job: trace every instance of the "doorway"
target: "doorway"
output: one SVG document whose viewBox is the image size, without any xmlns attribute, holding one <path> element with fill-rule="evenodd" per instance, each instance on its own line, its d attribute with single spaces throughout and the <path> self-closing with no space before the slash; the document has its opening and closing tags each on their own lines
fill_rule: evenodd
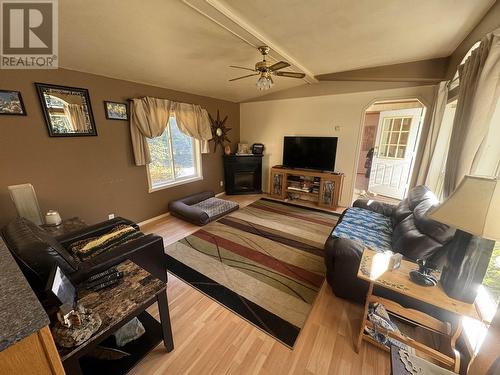
<svg viewBox="0 0 500 375">
<path fill-rule="evenodd" d="M 425 113 L 425 107 L 417 98 L 408 100 L 388 101 L 380 101 L 376 102 L 366 109 L 363 127 L 354 192 L 354 200 L 361 197 L 373 199 L 390 203 L 397 203 L 406 196 L 412 174 L 418 142 Z"/>
</svg>

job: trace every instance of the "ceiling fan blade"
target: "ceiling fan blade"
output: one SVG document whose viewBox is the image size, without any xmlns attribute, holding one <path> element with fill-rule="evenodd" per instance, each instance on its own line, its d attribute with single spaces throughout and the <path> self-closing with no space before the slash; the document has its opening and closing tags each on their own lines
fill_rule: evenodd
<svg viewBox="0 0 500 375">
<path fill-rule="evenodd" d="M 229 67 L 241 69 L 252 71 L 255 71 L 255 69 L 243 67 L 237 66 L 230 65 L 232 66 L 229 66 Z"/>
<path fill-rule="evenodd" d="M 284 71 L 286 72 L 274 72 L 275 75 L 280 76 L 292 78 L 304 78 L 305 76 L 305 74 L 304 73 L 292 72 L 288 72 Z"/>
<path fill-rule="evenodd" d="M 270 66 L 269 69 L 270 71 L 274 71 L 285 68 L 290 66 L 290 64 L 284 61 L 280 61 Z"/>
<path fill-rule="evenodd" d="M 236 78 L 231 79 L 228 81 L 233 81 L 249 77 L 261 74 L 259 73 L 253 73 L 255 74 L 251 74 Z"/>
</svg>

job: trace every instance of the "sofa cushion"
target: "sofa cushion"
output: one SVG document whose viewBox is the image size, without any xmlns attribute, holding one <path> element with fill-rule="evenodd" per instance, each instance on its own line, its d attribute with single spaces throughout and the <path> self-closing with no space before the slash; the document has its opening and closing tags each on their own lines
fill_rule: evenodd
<svg viewBox="0 0 500 375">
<path fill-rule="evenodd" d="M 408 199 L 404 199 L 399 203 L 393 211 L 392 214 L 392 221 L 393 227 L 397 225 L 403 220 L 407 217 L 412 214 L 412 212 L 409 207 Z"/>
<path fill-rule="evenodd" d="M 392 225 L 390 217 L 374 212 L 354 207 L 345 211 L 341 221 L 335 228 L 331 235 L 340 238 L 349 239 L 371 248 L 377 251 L 382 251 L 391 250 Z"/>
<path fill-rule="evenodd" d="M 431 219 L 427 217 L 427 213 L 431 210 L 435 208 L 438 204 L 433 204 L 433 202 L 427 200 L 422 202 L 416 206 L 413 212 L 414 220 L 415 224 L 419 231 L 431 237 L 438 242 L 442 244 L 448 243 L 453 237 L 455 233 L 455 229 L 452 228 L 447 225 L 438 222 Z"/>
<path fill-rule="evenodd" d="M 430 257 L 442 248 L 442 244 L 432 238 L 421 232 L 416 226 L 414 216 L 410 215 L 394 228 L 394 232 L 392 238 L 392 247 L 394 252 L 398 252 L 415 261 L 418 259 L 425 259 Z"/>
<path fill-rule="evenodd" d="M 424 201 L 428 202 L 429 206 L 435 204 L 439 202 L 435 195 L 429 188 L 424 185 L 419 185 L 409 190 L 407 199 L 409 208 L 412 212 L 417 206 Z"/>
</svg>

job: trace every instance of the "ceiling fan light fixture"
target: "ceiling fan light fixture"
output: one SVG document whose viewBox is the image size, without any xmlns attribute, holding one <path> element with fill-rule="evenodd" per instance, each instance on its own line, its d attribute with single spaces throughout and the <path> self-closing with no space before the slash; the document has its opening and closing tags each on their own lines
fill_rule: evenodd
<svg viewBox="0 0 500 375">
<path fill-rule="evenodd" d="M 263 74 L 261 76 L 256 83 L 257 88 L 260 90 L 267 90 L 271 88 L 272 87 L 274 83 L 271 77 Z"/>
</svg>

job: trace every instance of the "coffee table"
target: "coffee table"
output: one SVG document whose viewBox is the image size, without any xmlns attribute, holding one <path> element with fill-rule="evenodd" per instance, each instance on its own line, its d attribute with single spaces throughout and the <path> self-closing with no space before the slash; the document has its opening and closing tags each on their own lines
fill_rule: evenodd
<svg viewBox="0 0 500 375">
<path fill-rule="evenodd" d="M 356 277 L 369 282 L 369 285 L 362 322 L 359 334 L 355 339 L 355 349 L 358 353 L 363 339 L 387 351 L 390 349 L 381 344 L 365 333 L 365 328 L 373 329 L 373 325 L 368 319 L 368 308 L 371 303 L 377 302 L 383 304 L 388 313 L 427 330 L 444 336 L 449 343 L 453 356 L 447 355 L 416 340 L 394 332 L 388 332 L 381 327 L 377 327 L 378 331 L 409 346 L 441 363 L 446 367 L 458 373 L 460 366 L 460 354 L 455 348 L 455 344 L 462 330 L 461 316 L 466 316 L 479 320 L 480 316 L 477 311 L 475 305 L 453 299 L 446 294 L 439 283 L 433 287 L 425 287 L 412 282 L 409 277 L 409 271 L 419 268 L 417 264 L 411 261 L 403 260 L 399 269 L 392 271 L 387 271 L 387 258 L 382 254 L 365 247 Z M 387 289 L 400 294 L 439 308 L 451 313 L 457 318 L 450 322 L 442 321 L 420 311 L 404 307 L 394 301 L 373 294 L 374 284 L 378 287 Z"/>
<path fill-rule="evenodd" d="M 162 340 L 167 352 L 172 351 L 174 347 L 169 314 L 166 290 L 167 284 L 152 275 L 131 261 L 128 260 L 118 265 L 118 270 L 124 272 L 124 277 L 115 285 L 96 292 L 85 290 L 79 295 L 78 302 L 98 313 L 102 320 L 102 324 L 98 331 L 87 341 L 79 346 L 71 349 L 57 348 L 67 375 L 96 374 L 123 374 L 127 372 L 150 351 L 158 345 Z M 100 360 L 85 356 L 100 344 L 107 347 L 116 347 L 112 334 L 134 317 L 138 317 L 147 331 L 139 338 L 118 349 L 132 354 L 119 360 Z M 161 323 L 147 313 L 146 309 L 157 301 Z"/>
</svg>

